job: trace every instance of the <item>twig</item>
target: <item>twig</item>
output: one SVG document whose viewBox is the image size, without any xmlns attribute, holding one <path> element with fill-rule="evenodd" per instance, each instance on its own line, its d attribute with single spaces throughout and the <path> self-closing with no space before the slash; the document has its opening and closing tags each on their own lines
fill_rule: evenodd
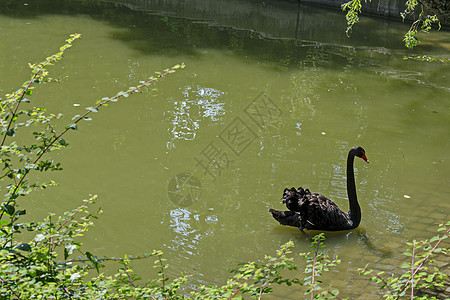
<svg viewBox="0 0 450 300">
<path fill-rule="evenodd" d="M 165 292 L 165 280 L 164 265 L 162 261 L 161 252 L 158 252 L 158 258 L 161 268 L 162 283 L 162 287 Z"/>
<path fill-rule="evenodd" d="M 87 221 L 93 214 L 89 214 L 83 219 L 81 219 L 74 224 L 73 227 L 77 227 L 80 223 Z M 88 221 L 88 224 L 83 227 L 84 228 L 80 230 L 72 236 L 75 236 L 80 233 L 83 229 L 87 228 L 88 226 L 92 224 L 92 222 L 90 221 Z M 66 230 L 63 234 L 63 235 L 68 233 L 71 229 L 70 228 L 66 228 Z"/>
<path fill-rule="evenodd" d="M 13 122 L 14 118 L 17 114 L 18 109 L 23 99 L 27 92 L 35 82 L 37 77 L 41 76 L 41 71 L 49 64 L 53 61 L 56 61 L 58 57 L 61 57 L 63 53 L 71 47 L 73 42 L 81 36 L 80 34 L 71 35 L 71 39 L 65 40 L 68 42 L 60 50 L 60 52 L 47 58 L 47 59 L 44 63 L 40 64 L 40 67 L 36 69 L 36 71 L 28 82 L 24 89 L 20 92 L 18 96 L 18 100 L 14 110 L 10 110 L 14 113 L 11 117 L 11 121 L 9 122 L 4 135 L 3 136 L 0 146 L 3 146 L 7 136 L 6 132 L 10 129 Z"/>
<path fill-rule="evenodd" d="M 231 299 L 235 297 L 241 289 L 241 287 L 237 289 L 234 294 L 229 297 L 228 299 Z M 246 283 L 254 277 L 254 275 L 253 275 L 249 277 L 245 282 Z M 248 266 L 246 270 L 246 271 L 249 270 L 250 266 Z M 238 277 L 237 281 L 241 279 L 243 277 L 239 278 Z"/>
<path fill-rule="evenodd" d="M 73 299 L 70 294 L 70 292 L 66 286 L 62 285 L 61 280 L 57 279 L 57 281 L 61 284 L 63 289 L 64 289 L 67 294 L 67 296 L 70 298 L 68 299 Z"/>
<path fill-rule="evenodd" d="M 137 287 L 136 286 L 133 281 L 130 274 L 128 273 L 126 269 L 127 269 L 128 266 L 126 262 L 124 265 L 125 265 L 124 271 L 126 274 L 130 283 L 133 287 Z"/>
<path fill-rule="evenodd" d="M 270 265 L 268 269 L 270 270 L 275 264 L 277 262 L 283 257 L 287 250 L 288 250 L 289 246 L 287 245 L 282 251 L 277 260 Z M 243 287 L 240 287 L 227 299 L 231 299 L 235 297 L 239 292 L 242 288 Z M 245 282 L 246 283 L 252 279 L 256 274 L 255 273 L 251 275 Z M 266 275 L 269 271 L 267 271 L 263 273 L 265 278 Z M 250 266 L 246 269 L 248 270 Z M 239 281 L 242 277 L 238 279 Z M 261 290 L 260 293 L 262 293 Z"/>
<path fill-rule="evenodd" d="M 145 255 L 137 257 L 129 257 L 125 259 L 126 258 L 112 258 L 104 257 L 98 258 L 98 261 L 109 261 L 120 262 L 126 260 L 131 260 L 129 261 L 145 259 L 149 257 L 154 256 L 153 254 L 148 254 L 146 255 Z M 86 260 L 80 259 L 71 259 L 66 262 L 74 263 L 72 262 L 83 262 Z"/>
<path fill-rule="evenodd" d="M 370 271 L 369 269 L 369 274 L 371 274 L 371 275 L 379 280 L 385 285 L 383 286 L 385 286 L 392 292 L 394 292 L 394 290 L 383 277 L 379 276 L 378 274 L 373 271 Z M 363 269 L 366 270 L 367 264 L 366 267 Z"/>
<path fill-rule="evenodd" d="M 122 96 L 136 92 L 142 88 L 149 85 L 155 81 L 171 73 L 180 68 L 184 68 L 184 62 L 180 65 L 176 65 L 171 68 L 165 72 L 158 75 L 157 77 L 151 78 L 145 82 L 129 90 L 125 93 L 120 93 L 113 97 L 105 99 L 97 104 L 92 108 L 82 115 L 75 120 L 73 124 L 76 124 L 83 119 L 92 112 L 98 110 L 96 109 L 110 102 L 116 100 Z M 49 149 L 66 133 L 72 128 L 67 126 L 62 132 L 51 141 L 43 151 L 38 155 L 33 164 L 36 164 Z M 15 186 L 10 198 L 5 205 L 12 203 L 12 198 L 16 193 L 29 172 L 27 172 L 22 175 L 19 181 Z M 2 210 L 0 214 L 0 219 L 4 216 L 5 210 Z"/>
<path fill-rule="evenodd" d="M 50 242 L 51 250 L 49 251 L 53 251 L 54 247 L 54 246 L 59 245 L 60 241 L 57 240 L 55 243 L 53 240 L 54 236 L 66 225 L 68 221 L 74 219 L 74 216 L 81 211 L 81 209 L 87 205 L 95 199 L 95 197 L 92 197 L 89 199 L 74 212 L 71 216 L 67 218 L 63 224 L 61 224 L 59 228 L 55 230 L 54 234 L 50 235 Z M 75 236 L 81 232 L 89 226 L 90 224 L 88 223 L 81 229 L 77 231 L 74 235 Z M 80 221 L 75 224 L 78 224 L 82 221 Z"/>
<path fill-rule="evenodd" d="M 20 294 L 19 294 L 13 289 L 12 288 L 9 284 L 6 284 L 6 285 L 11 292 L 18 298 L 16 299 L 20 299 Z M 1 278 L 0 277 L 0 281 L 3 283 L 2 286 L 4 286 L 5 280 Z"/>
<path fill-rule="evenodd" d="M 314 258 L 312 266 L 311 284 L 311 294 L 310 298 L 311 300 L 314 299 L 314 291 L 315 273 L 315 269 L 317 258 L 319 248 L 321 239 L 321 236 L 319 236 L 316 247 L 315 252 Z"/>
<path fill-rule="evenodd" d="M 441 237 L 439 239 L 435 245 L 429 252 L 427 256 L 425 257 L 414 271 L 411 276 L 413 277 L 421 268 L 426 261 L 428 261 L 429 258 L 433 252 L 443 240 L 443 237 L 447 236 L 450 232 L 450 228 L 448 228 L 445 234 Z M 408 286 L 408 282 L 406 282 L 403 286 L 399 293 L 400 294 L 406 290 Z M 413 266 L 412 267 L 413 269 Z"/>
<path fill-rule="evenodd" d="M 73 214 L 64 221 L 56 231 L 57 232 L 59 232 L 67 223 L 68 221 L 73 219 L 76 214 L 77 214 L 86 206 L 91 202 L 96 199 L 96 197 L 92 197 L 86 201 L 85 202 L 85 203 L 78 208 Z"/>
<path fill-rule="evenodd" d="M 414 296 L 414 267 L 415 249 L 415 240 L 413 240 L 412 256 L 411 267 L 411 294 L 410 299 L 413 300 Z"/>
</svg>

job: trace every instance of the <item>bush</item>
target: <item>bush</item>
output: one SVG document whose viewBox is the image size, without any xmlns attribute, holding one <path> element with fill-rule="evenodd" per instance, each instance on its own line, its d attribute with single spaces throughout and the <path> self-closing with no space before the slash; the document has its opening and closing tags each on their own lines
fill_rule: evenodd
<svg viewBox="0 0 450 300">
<path fill-rule="evenodd" d="M 90 115 L 122 97 L 127 97 L 169 74 L 184 68 L 184 64 L 176 65 L 141 82 L 135 87 L 131 87 L 126 91 L 121 91 L 114 96 L 102 98 L 93 107 L 88 107 L 85 113 L 72 118 L 72 122 L 59 131 L 54 122 L 62 118 L 62 114 L 46 114 L 45 108 L 30 106 L 32 93 L 36 85 L 52 81 L 48 76 L 48 67 L 59 61 L 76 40 L 80 38 L 80 34 L 72 34 L 57 53 L 36 64 L 29 64 L 32 75 L 19 89 L 2 99 L 0 115 L 2 130 L 0 154 L 0 162 L 3 166 L 1 178 L 2 183 L 1 188 L 5 192 L 0 211 L 0 284 L 0 294 L 3 299 L 14 298 L 19 299 L 30 298 L 61 299 L 70 298 L 92 299 L 96 298 L 139 297 L 146 294 L 164 295 L 165 298 L 170 297 L 186 277 L 181 277 L 169 284 L 164 277 L 152 282 L 151 287 L 142 287 L 134 284 L 135 277 L 129 267 L 129 263 L 134 260 L 156 255 L 161 268 L 165 268 L 160 252 L 155 251 L 151 254 L 138 257 L 125 256 L 121 259 L 111 259 L 124 266 L 114 276 L 106 278 L 100 272 L 102 261 L 88 251 L 81 251 L 82 242 L 77 241 L 90 227 L 101 211 L 89 212 L 89 206 L 94 203 L 96 196 L 90 196 L 80 207 L 57 218 L 51 214 L 43 221 L 21 222 L 21 218 L 26 214 L 26 210 L 17 210 L 19 199 L 38 189 L 44 189 L 56 184 L 52 182 L 28 182 L 28 175 L 33 172 L 61 171 L 61 164 L 45 158 L 47 153 L 68 147 L 65 137 L 70 130 L 77 130 L 79 122 L 91 120 Z M 31 231 L 34 235 L 34 239 L 25 243 L 20 241 L 21 231 Z M 29 144 L 19 144 L 21 140 L 27 140 L 22 136 L 31 133 L 33 142 Z M 90 268 L 96 270 L 99 276 L 92 278 L 88 277 Z M 80 258 L 72 259 L 75 253 L 81 254 Z"/>
</svg>

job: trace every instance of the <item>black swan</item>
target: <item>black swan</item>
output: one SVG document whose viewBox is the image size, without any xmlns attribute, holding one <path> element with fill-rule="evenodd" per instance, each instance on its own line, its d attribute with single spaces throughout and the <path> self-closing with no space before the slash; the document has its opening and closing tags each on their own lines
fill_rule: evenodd
<svg viewBox="0 0 450 300">
<path fill-rule="evenodd" d="M 369 162 L 362 147 L 358 146 L 350 149 L 347 160 L 347 190 L 349 201 L 350 209 L 348 213 L 344 212 L 331 200 L 320 194 L 312 193 L 307 189 L 305 190 L 300 186 L 296 191 L 295 188 L 285 189 L 282 198 L 289 211 L 281 211 L 269 209 L 273 216 L 280 224 L 297 227 L 302 231 L 302 229 L 335 231 L 353 229 L 359 226 L 361 219 L 361 211 L 357 199 L 356 187 L 355 182 L 353 164 L 355 155 L 368 163 Z"/>
</svg>

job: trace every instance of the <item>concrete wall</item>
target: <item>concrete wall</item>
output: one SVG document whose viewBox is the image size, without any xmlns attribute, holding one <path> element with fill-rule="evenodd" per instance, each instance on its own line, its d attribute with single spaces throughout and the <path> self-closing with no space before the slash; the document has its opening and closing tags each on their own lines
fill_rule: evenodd
<svg viewBox="0 0 450 300">
<path fill-rule="evenodd" d="M 304 1 L 300 2 L 296 0 L 291 1 L 271 0 L 104 0 L 123 5 L 138 11 L 148 11 L 171 16 L 190 19 L 201 20 L 213 26 L 224 26 L 254 32 L 263 37 L 309 41 L 326 41 L 331 44 L 342 45 L 347 45 L 350 41 L 345 32 L 346 26 L 345 14 L 339 10 L 332 10 L 310 4 Z M 364 23 L 358 24 L 356 29 L 352 31 L 351 42 L 354 46 L 362 45 L 367 46 L 381 46 L 391 48 L 403 48 L 402 37 L 401 33 L 393 36 L 393 31 L 402 32 L 407 31 L 407 25 L 397 22 L 369 20 L 365 18 Z"/>
<path fill-rule="evenodd" d="M 362 14 L 366 14 L 371 15 L 393 19 L 402 20 L 400 13 L 404 11 L 406 7 L 404 3 L 408 0 L 361 0 L 362 6 Z M 421 0 L 424 4 L 425 15 L 432 15 L 436 14 L 440 20 L 441 24 L 446 28 L 450 28 L 450 0 Z M 340 9 L 342 4 L 347 2 L 350 0 L 286 0 L 294 2 L 301 1 L 302 3 L 306 3 L 339 9 Z M 421 5 L 419 4 L 416 9 L 416 18 L 421 10 Z M 407 16 L 407 20 L 413 20 L 414 16 L 411 15 Z"/>
<path fill-rule="evenodd" d="M 181 13 L 183 7 L 191 7 L 195 6 L 197 10 L 205 10 L 205 15 L 219 13 L 215 10 L 219 9 L 225 11 L 236 11 L 238 16 L 242 14 L 241 8 L 252 7 L 256 5 L 266 6 L 287 7 L 300 3 L 314 5 L 341 10 L 341 5 L 350 0 L 244 0 L 174 0 L 170 1 L 162 0 L 103 0 L 107 2 L 114 2 L 129 6 L 130 8 L 142 10 L 153 9 L 160 6 L 165 8 L 166 11 L 168 7 Z M 400 13 L 405 10 L 405 4 L 406 0 L 361 0 L 362 4 L 362 14 L 377 16 L 397 20 L 401 20 Z M 440 18 L 442 25 L 449 25 L 450 5 L 450 0 L 423 0 L 427 2 L 427 6 L 435 6 L 438 8 L 429 13 L 437 13 Z M 415 17 L 409 16 L 410 21 Z"/>
<path fill-rule="evenodd" d="M 198 22 L 204 22 L 214 26 L 221 26 L 254 32 L 263 37 L 300 40 L 307 41 L 326 41 L 333 44 L 348 45 L 350 40 L 345 33 L 346 26 L 345 13 L 341 11 L 341 5 L 346 0 L 193 0 L 103 0 L 125 6 L 133 10 L 150 12 L 187 19 L 194 19 Z M 356 25 L 351 35 L 351 44 L 355 46 L 362 45 L 372 47 L 403 48 L 403 33 L 408 30 L 411 22 L 396 22 L 401 19 L 399 15 L 403 8 L 404 0 L 372 0 L 372 3 L 365 3 L 364 11 L 373 12 L 388 19 L 382 21 L 371 18 L 362 18 L 361 23 Z"/>
<path fill-rule="evenodd" d="M 406 0 L 375 0 L 364 2 L 364 0 L 361 0 L 362 4 L 362 13 L 367 14 L 373 15 L 390 18 L 399 19 L 401 18 L 400 13 L 404 11 L 405 5 Z M 348 0 L 300 0 L 301 2 L 306 3 L 324 6 L 340 9 L 342 4 L 348 2 Z M 290 0 L 295 1 L 297 0 Z"/>
</svg>

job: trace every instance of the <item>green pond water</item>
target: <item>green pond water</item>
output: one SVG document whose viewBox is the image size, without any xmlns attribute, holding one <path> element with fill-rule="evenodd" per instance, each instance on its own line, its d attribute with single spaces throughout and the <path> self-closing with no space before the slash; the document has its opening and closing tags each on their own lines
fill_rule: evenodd
<svg viewBox="0 0 450 300">
<path fill-rule="evenodd" d="M 134 10 L 117 4 L 100 2 L 0 1 L 0 91 L 2 95 L 15 90 L 29 77 L 28 62 L 36 62 L 56 52 L 70 33 L 81 33 L 82 37 L 57 65 L 50 68 L 51 76 L 62 81 L 39 86 L 33 93 L 32 103 L 66 115 L 63 125 L 102 97 L 114 95 L 159 71 L 184 61 L 186 68 L 166 77 L 141 93 L 125 98 L 94 115 L 92 121 L 83 123 L 66 138 L 70 148 L 49 157 L 62 162 L 64 172 L 39 175 L 38 180 L 56 179 L 60 186 L 33 194 L 22 200 L 30 220 L 43 219 L 48 212 L 61 213 L 76 207 L 91 194 L 100 195 L 95 207 L 101 207 L 104 213 L 84 239 L 86 249 L 99 256 L 120 256 L 126 253 L 136 255 L 161 249 L 168 260 L 170 277 L 193 273 L 185 290 L 196 289 L 201 284 L 224 284 L 230 275 L 227 271 L 242 261 L 254 261 L 274 252 L 289 239 L 295 242 L 294 254 L 307 251 L 314 232 L 301 233 L 298 229 L 280 226 L 268 212 L 268 208 L 283 209 L 280 198 L 285 187 L 304 187 L 327 196 L 347 212 L 346 177 L 346 156 L 351 146 L 362 145 L 371 163 L 355 160 L 356 181 L 362 213 L 362 223 L 356 230 L 327 233 L 326 250 L 331 255 L 338 255 L 343 262 L 323 280 L 341 291 L 343 297 L 373 299 L 378 297 L 372 285 L 358 274 L 358 268 L 368 264 L 376 270 L 392 271 L 401 264 L 406 241 L 433 237 L 439 224 L 450 219 L 450 65 L 402 59 L 406 55 L 413 53 L 450 58 L 450 34 L 444 31 L 422 36 L 424 45 L 413 51 L 402 48 L 401 33 L 407 30 L 407 24 L 364 18 L 351 37 L 346 37 L 343 13 L 308 7 L 301 9 L 301 17 L 317 23 L 298 22 L 300 36 L 288 38 L 274 28 L 270 34 L 219 22 L 170 13 Z M 275 293 L 267 298 L 299 299 L 304 290 L 275 285 Z M 152 260 L 136 262 L 136 271 L 145 276 L 155 276 Z M 450 260 L 448 256 L 440 258 L 440 265 L 447 270 Z M 334 27 L 320 25 L 329 20 Z M 300 273 L 292 272 L 291 277 L 302 277 Z"/>
</svg>

